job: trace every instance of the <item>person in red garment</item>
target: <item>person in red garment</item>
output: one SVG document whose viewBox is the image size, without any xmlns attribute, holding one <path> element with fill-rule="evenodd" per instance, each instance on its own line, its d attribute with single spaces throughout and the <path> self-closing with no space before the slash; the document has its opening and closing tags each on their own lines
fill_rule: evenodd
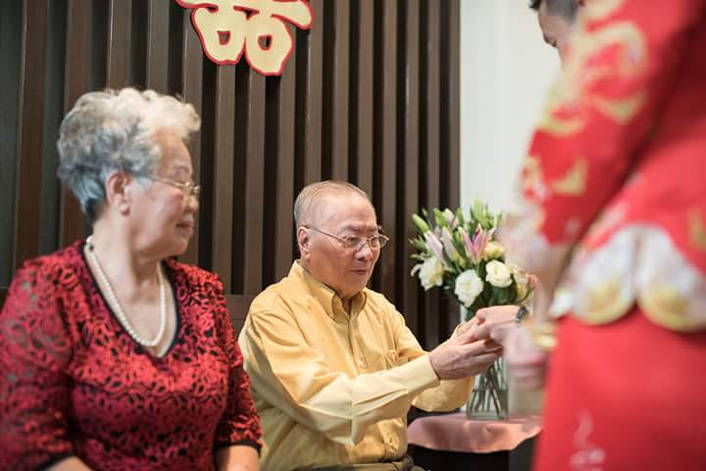
<svg viewBox="0 0 706 471">
<path fill-rule="evenodd" d="M 216 275 L 173 259 L 185 251 L 194 229 L 199 189 L 194 183 L 191 158 L 184 141 L 201 126 L 193 106 L 151 91 L 119 90 L 83 94 L 62 122 L 58 144 L 60 159 L 58 175 L 75 194 L 92 228 L 92 235 L 57 252 L 28 261 L 16 273 L 0 316 L 0 469 L 16 471 L 35 469 L 68 470 L 258 470 L 261 428 L 224 298 L 223 287 Z"/>
<path fill-rule="evenodd" d="M 547 354 L 536 346 L 555 347 L 547 367 L 545 421 L 534 468 L 540 471 L 575 470 L 706 469 L 706 421 L 706 310 L 706 190 L 704 165 L 706 138 L 706 1 L 589 0 L 585 3 L 569 42 L 561 77 L 552 91 L 529 151 L 522 176 L 524 210 L 504 236 L 515 261 L 537 274 L 542 288 L 537 293 L 536 317 L 559 318 L 555 338 L 548 322 L 535 321 L 503 338 L 510 367 L 520 384 L 534 388 L 543 382 Z"/>
</svg>

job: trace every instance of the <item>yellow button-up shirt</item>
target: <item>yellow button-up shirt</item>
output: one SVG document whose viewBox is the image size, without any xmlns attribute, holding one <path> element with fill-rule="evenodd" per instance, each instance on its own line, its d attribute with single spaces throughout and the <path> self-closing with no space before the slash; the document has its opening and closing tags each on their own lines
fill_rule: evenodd
<svg viewBox="0 0 706 471">
<path fill-rule="evenodd" d="M 285 471 L 338 464 L 369 463 L 399 458 L 407 451 L 406 414 L 411 404 L 425 410 L 450 410 L 460 406 L 469 396 L 473 379 L 439 381 L 426 354 L 405 324 L 403 316 L 380 294 L 366 288 L 352 300 L 349 313 L 345 311 L 340 297 L 331 289 L 314 278 L 295 261 L 287 277 L 268 288 L 254 299 L 239 339 L 246 369 L 251 379 L 253 396 L 261 417 L 265 444 L 262 456 L 263 469 L 267 471 Z"/>
</svg>

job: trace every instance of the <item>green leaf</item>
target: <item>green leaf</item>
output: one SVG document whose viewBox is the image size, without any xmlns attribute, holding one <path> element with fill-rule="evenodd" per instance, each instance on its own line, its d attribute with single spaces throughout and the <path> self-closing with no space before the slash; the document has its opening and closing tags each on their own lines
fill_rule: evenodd
<svg viewBox="0 0 706 471">
<path fill-rule="evenodd" d="M 420 217 L 416 214 L 412 214 L 412 220 L 419 234 L 423 234 L 429 231 L 430 230 L 429 226 L 425 220 Z"/>
</svg>

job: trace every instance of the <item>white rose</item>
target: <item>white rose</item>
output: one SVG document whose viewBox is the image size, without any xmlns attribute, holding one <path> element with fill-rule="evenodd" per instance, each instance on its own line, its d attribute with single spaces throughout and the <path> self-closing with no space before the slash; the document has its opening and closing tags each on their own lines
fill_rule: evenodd
<svg viewBox="0 0 706 471">
<path fill-rule="evenodd" d="M 491 260 L 500 258 L 504 255 L 505 251 L 502 245 L 495 241 L 491 241 L 487 243 L 482 255 L 484 260 Z"/>
<path fill-rule="evenodd" d="M 435 286 L 441 286 L 443 283 L 443 276 L 444 268 L 441 262 L 436 257 L 432 256 L 424 261 L 420 266 L 419 273 L 419 278 L 424 289 L 427 290 Z"/>
<path fill-rule="evenodd" d="M 467 308 L 471 306 L 477 297 L 483 290 L 484 284 L 483 282 L 474 270 L 466 270 L 456 278 L 454 293 L 461 302 Z"/>
<path fill-rule="evenodd" d="M 510 286 L 512 283 L 512 274 L 508 266 L 501 262 L 496 260 L 486 263 L 486 275 L 485 280 L 489 282 L 492 286 L 500 288 Z"/>
</svg>

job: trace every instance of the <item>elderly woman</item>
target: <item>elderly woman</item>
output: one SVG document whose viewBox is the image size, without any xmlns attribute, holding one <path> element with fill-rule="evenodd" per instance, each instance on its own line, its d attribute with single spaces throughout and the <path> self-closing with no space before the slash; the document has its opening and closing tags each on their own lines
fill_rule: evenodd
<svg viewBox="0 0 706 471">
<path fill-rule="evenodd" d="M 91 236 L 55 253 L 27 262 L 16 274 L 0 317 L 0 469 L 105 470 L 259 470 L 260 426 L 219 279 L 212 273 L 177 262 L 173 257 L 184 252 L 193 233 L 199 186 L 192 182 L 192 163 L 184 140 L 199 128 L 199 119 L 192 106 L 154 92 L 128 89 L 93 93 L 82 96 L 60 126 L 58 176 L 73 190 L 94 231 Z"/>
</svg>

